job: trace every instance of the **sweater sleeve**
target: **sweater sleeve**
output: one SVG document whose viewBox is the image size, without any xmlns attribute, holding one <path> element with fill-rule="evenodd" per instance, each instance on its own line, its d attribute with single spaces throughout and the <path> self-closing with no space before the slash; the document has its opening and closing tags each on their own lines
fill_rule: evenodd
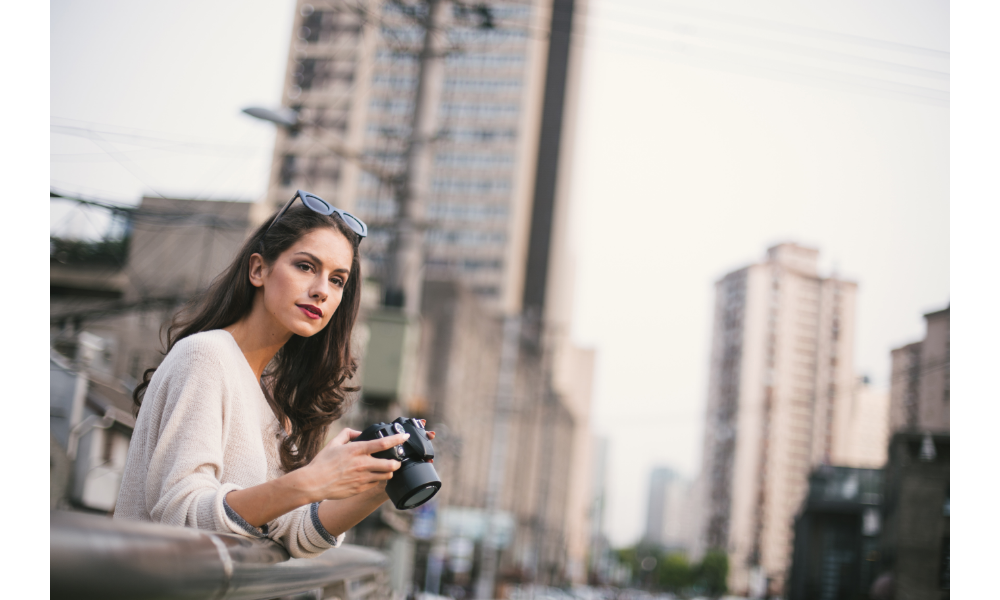
<svg viewBox="0 0 1000 600">
<path fill-rule="evenodd" d="M 296 509 L 268 523 L 268 530 L 267 537 L 284 546 L 291 556 L 297 558 L 307 558 L 315 556 L 330 548 L 337 547 L 343 542 L 345 534 L 334 537 L 323 526 L 318 513 L 319 503 L 313 503 Z"/>
<path fill-rule="evenodd" d="M 264 533 L 244 522 L 224 502 L 226 493 L 241 488 L 234 483 L 221 483 L 224 460 L 224 446 L 227 435 L 225 413 L 232 400 L 224 378 L 219 376 L 223 368 L 222 360 L 209 344 L 193 344 L 189 351 L 181 353 L 176 362 L 169 367 L 160 390 L 163 407 L 159 421 L 156 443 L 150 455 L 145 486 L 146 507 L 152 521 L 261 538 Z"/>
</svg>

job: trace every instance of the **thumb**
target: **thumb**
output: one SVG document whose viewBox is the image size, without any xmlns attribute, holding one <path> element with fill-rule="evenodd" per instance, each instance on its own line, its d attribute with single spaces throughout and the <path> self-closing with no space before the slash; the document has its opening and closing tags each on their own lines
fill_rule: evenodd
<svg viewBox="0 0 1000 600">
<path fill-rule="evenodd" d="M 346 444 L 359 435 L 360 435 L 360 432 L 349 428 L 344 428 L 329 442 L 328 446 L 337 446 Z"/>
</svg>

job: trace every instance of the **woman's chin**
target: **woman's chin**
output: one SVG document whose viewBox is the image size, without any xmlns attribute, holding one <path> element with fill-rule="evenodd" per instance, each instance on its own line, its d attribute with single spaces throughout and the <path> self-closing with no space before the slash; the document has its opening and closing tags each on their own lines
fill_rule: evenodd
<svg viewBox="0 0 1000 600">
<path fill-rule="evenodd" d="M 294 327 L 290 328 L 292 333 L 301 337 L 312 337 L 322 330 L 322 324 L 302 323 L 296 323 Z"/>
</svg>

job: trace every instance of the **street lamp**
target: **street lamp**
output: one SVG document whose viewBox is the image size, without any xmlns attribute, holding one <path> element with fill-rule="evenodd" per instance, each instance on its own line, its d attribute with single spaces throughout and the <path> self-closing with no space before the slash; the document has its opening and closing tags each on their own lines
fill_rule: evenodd
<svg viewBox="0 0 1000 600">
<path fill-rule="evenodd" d="M 242 112 L 259 119 L 271 122 L 290 129 L 300 126 L 299 116 L 297 112 L 291 109 L 283 107 L 276 110 L 259 107 L 248 107 L 241 110 Z"/>
</svg>

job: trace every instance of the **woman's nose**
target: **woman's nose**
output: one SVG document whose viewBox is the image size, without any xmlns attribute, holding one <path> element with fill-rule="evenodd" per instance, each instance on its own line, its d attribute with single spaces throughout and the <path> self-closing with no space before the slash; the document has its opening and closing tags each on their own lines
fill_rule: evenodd
<svg viewBox="0 0 1000 600">
<path fill-rule="evenodd" d="M 317 283 L 313 288 L 310 295 L 312 298 L 320 302 L 324 302 L 327 298 L 329 294 L 328 288 L 331 284 L 325 280 Z"/>
</svg>

